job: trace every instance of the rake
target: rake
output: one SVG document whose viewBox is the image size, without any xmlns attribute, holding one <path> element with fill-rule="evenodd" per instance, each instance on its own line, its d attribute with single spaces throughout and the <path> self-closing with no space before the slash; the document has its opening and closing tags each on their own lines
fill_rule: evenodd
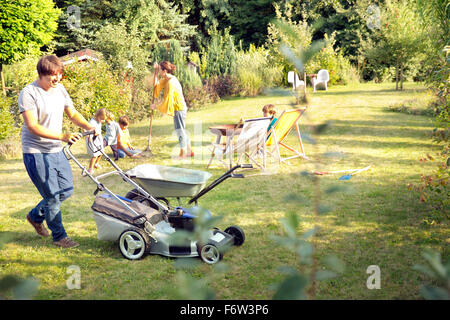
<svg viewBox="0 0 450 320">
<path fill-rule="evenodd" d="M 152 126 L 153 120 L 154 110 L 151 110 L 150 121 L 149 130 L 148 143 L 146 148 L 143 153 L 151 157 L 153 154 L 151 150 L 151 138 Z M 156 74 L 157 70 L 155 69 L 153 76 L 153 85 L 152 100 L 152 104 L 153 104 L 155 99 L 154 94 L 154 92 L 156 84 Z"/>
<path fill-rule="evenodd" d="M 356 174 L 370 169 L 371 167 L 370 165 L 366 167 L 361 169 L 352 169 L 333 171 L 314 171 L 313 173 L 316 175 L 321 175 L 346 172 L 351 172 L 350 174 L 344 175 L 339 178 L 339 180 L 347 180 L 351 179 L 352 176 Z"/>
<path fill-rule="evenodd" d="M 356 174 L 370 169 L 371 167 L 370 165 L 366 167 L 358 170 L 349 174 L 341 176 L 339 179 L 340 180 L 349 180 L 353 177 L 352 176 Z"/>
</svg>

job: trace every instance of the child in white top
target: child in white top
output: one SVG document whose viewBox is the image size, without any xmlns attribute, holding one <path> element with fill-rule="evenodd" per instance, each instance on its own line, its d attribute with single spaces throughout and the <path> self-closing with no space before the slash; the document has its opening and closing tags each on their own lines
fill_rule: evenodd
<svg viewBox="0 0 450 320">
<path fill-rule="evenodd" d="M 94 145 L 92 142 L 92 136 L 86 136 L 86 144 L 87 152 L 91 157 L 89 164 L 88 172 L 93 175 L 94 169 L 101 168 L 99 162 L 102 156 L 101 152 L 97 150 L 92 150 L 88 145 Z M 88 122 L 93 126 L 101 133 L 101 129 L 102 123 L 104 123 L 106 119 L 107 111 L 104 107 L 96 111 L 94 117 Z M 100 139 L 100 141 L 104 141 L 100 134 L 97 138 L 96 136 L 95 139 Z M 96 147 L 100 144 L 95 144 Z"/>
</svg>

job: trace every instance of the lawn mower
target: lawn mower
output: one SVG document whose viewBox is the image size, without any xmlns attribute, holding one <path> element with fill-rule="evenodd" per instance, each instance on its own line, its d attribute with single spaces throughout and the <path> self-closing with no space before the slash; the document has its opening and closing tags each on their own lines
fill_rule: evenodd
<svg viewBox="0 0 450 320">
<path fill-rule="evenodd" d="M 174 208 L 169 206 L 168 201 L 159 201 L 149 192 L 152 188 L 148 191 L 132 179 L 143 176 L 155 178 L 155 172 L 159 173 L 166 172 L 159 177 L 158 185 L 168 183 L 169 187 L 162 188 L 162 194 L 158 192 L 159 196 L 180 196 L 191 195 L 197 190 L 201 191 L 189 201 L 197 203 L 197 199 L 228 178 L 243 178 L 242 174 L 232 173 L 239 168 L 252 168 L 251 164 L 238 165 L 228 171 L 208 187 L 203 189 L 207 179 L 211 176 L 208 172 L 179 168 L 143 165 L 126 173 L 121 170 L 117 165 L 103 150 L 103 140 L 93 136 L 94 131 L 83 132 L 83 136 L 92 136 L 87 145 L 94 153 L 100 151 L 104 158 L 114 167 L 115 171 L 95 177 L 76 158 L 70 150 L 72 143 L 67 144 L 63 149 L 67 159 L 72 160 L 82 169 L 82 174 L 88 177 L 95 183 L 97 187 L 94 193 L 96 197 L 92 206 L 93 214 L 96 223 L 99 240 L 117 241 L 119 250 L 124 257 L 130 260 L 137 260 L 142 258 L 147 254 L 155 254 L 170 257 L 200 257 L 202 261 L 208 264 L 215 264 L 222 259 L 224 251 L 230 247 L 242 245 L 245 239 L 245 234 L 239 226 L 231 226 L 222 231 L 217 228 L 208 229 L 207 241 L 203 243 L 186 236 L 183 242 L 173 241 L 177 232 L 183 231 L 183 235 L 195 232 L 198 207 L 186 208 L 179 206 Z M 132 199 L 115 194 L 99 180 L 111 174 L 117 174 L 127 183 L 133 186 L 132 192 L 128 194 Z M 164 191 L 173 191 L 174 188 L 188 189 L 187 193 L 176 192 L 168 194 Z M 146 171 L 153 170 L 151 174 Z M 179 179 L 175 179 L 178 173 Z"/>
</svg>

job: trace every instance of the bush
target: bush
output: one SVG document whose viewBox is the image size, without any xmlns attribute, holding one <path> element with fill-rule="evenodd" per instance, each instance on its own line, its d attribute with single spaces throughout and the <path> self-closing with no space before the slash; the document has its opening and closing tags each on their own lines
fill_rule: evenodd
<svg viewBox="0 0 450 320">
<path fill-rule="evenodd" d="M 350 63 L 340 52 L 336 52 L 333 46 L 335 42 L 333 33 L 330 40 L 326 34 L 325 35 L 326 46 L 316 55 L 312 59 L 307 65 L 306 68 L 307 72 L 316 73 L 321 69 L 327 69 L 329 72 L 329 85 L 341 84 L 345 85 L 354 82 L 359 82 L 359 77 L 357 71 Z"/>
<path fill-rule="evenodd" d="M 179 79 L 184 91 L 187 90 L 195 90 L 201 88 L 203 84 L 201 79 L 199 75 L 195 70 L 185 66 L 185 70 L 183 72 L 183 79 Z"/>
<path fill-rule="evenodd" d="M 431 210 L 429 217 L 433 220 L 431 223 L 436 222 L 441 222 L 450 219 L 450 193 L 449 184 L 450 174 L 449 167 L 450 163 L 449 158 L 450 145 L 448 143 L 440 153 L 436 155 L 436 158 L 428 154 L 427 156 L 420 159 L 421 162 L 435 161 L 437 162 L 435 171 L 431 174 L 421 174 L 421 184 L 416 186 L 409 183 L 409 189 L 414 190 L 420 193 L 420 201 L 428 204 Z"/>
<path fill-rule="evenodd" d="M 296 56 L 301 56 L 301 52 L 310 48 L 312 41 L 313 28 L 309 26 L 306 21 L 296 21 L 293 16 L 292 5 L 288 5 L 284 10 L 280 4 L 274 4 L 277 20 L 273 23 L 269 23 L 268 28 L 268 34 L 266 44 L 266 46 L 269 50 L 269 55 L 273 61 L 273 65 L 279 66 L 285 75 L 290 71 L 295 69 L 293 63 L 287 59 L 280 49 L 281 44 L 287 46 Z M 289 85 L 285 76 L 282 80 L 285 85 Z"/>
<path fill-rule="evenodd" d="M 200 61 L 200 73 L 205 80 L 215 76 L 223 76 L 235 74 L 236 62 L 236 50 L 233 38 L 229 33 L 229 29 L 226 29 L 223 33 L 215 30 L 211 31 L 211 37 L 206 48 L 202 49 L 201 53 L 202 57 Z"/>
<path fill-rule="evenodd" d="M 37 57 L 32 55 L 28 55 L 22 60 L 18 62 L 8 66 L 4 66 L 5 80 L 6 86 L 11 88 L 11 94 L 19 95 L 20 91 L 27 85 L 37 79 L 38 75 L 36 67 L 38 61 L 40 57 Z"/>
<path fill-rule="evenodd" d="M 237 54 L 236 65 L 238 80 L 239 94 L 245 96 L 254 96 L 260 93 L 264 87 L 270 87 L 282 81 L 282 72 L 281 68 L 273 64 L 269 59 L 269 51 L 263 48 L 264 47 L 257 48 L 252 44 L 247 52 L 243 51 L 239 51 Z"/>
<path fill-rule="evenodd" d="M 0 99 L 0 141 L 4 140 L 9 137 L 14 136 L 18 131 L 15 125 L 15 120 L 11 112 L 11 108 L 13 100 L 2 95 Z"/>
<path fill-rule="evenodd" d="M 175 75 L 181 80 L 183 75 L 179 73 L 183 73 L 186 65 L 186 60 L 179 41 L 175 40 L 171 40 L 167 42 L 161 42 L 156 45 L 152 53 L 152 57 L 153 63 L 160 63 L 163 61 L 168 61 L 175 65 L 176 65 L 177 69 Z"/>
<path fill-rule="evenodd" d="M 189 108 L 196 109 L 200 108 L 205 105 L 210 103 L 214 103 L 219 102 L 220 98 L 237 95 L 239 92 L 239 82 L 238 78 L 228 75 L 224 76 L 215 76 L 207 79 L 202 87 L 194 89 L 189 89 L 184 91 L 185 100 Z"/>
<path fill-rule="evenodd" d="M 436 116 L 437 111 L 436 106 L 436 102 L 432 101 L 427 103 L 426 101 L 415 99 L 406 100 L 392 105 L 389 105 L 387 109 L 389 111 L 398 112 L 408 114 L 416 115 L 431 116 L 429 117 Z"/>
<path fill-rule="evenodd" d="M 219 98 L 237 95 L 239 91 L 239 81 L 237 78 L 230 75 L 226 75 L 224 76 L 215 76 L 210 78 L 206 80 L 205 85 L 209 92 L 215 92 Z"/>
<path fill-rule="evenodd" d="M 186 103 L 189 109 L 199 109 L 207 104 L 219 102 L 220 98 L 215 89 L 207 84 L 206 84 L 201 87 L 196 89 L 188 89 L 184 91 L 184 95 Z"/>
<path fill-rule="evenodd" d="M 74 103 L 75 108 L 88 120 L 93 116 L 98 109 L 102 108 L 106 108 L 117 116 L 126 114 L 130 111 L 131 101 L 131 90 L 130 79 L 126 79 L 122 80 L 112 73 L 108 65 L 102 60 L 95 62 L 90 62 L 74 63 L 66 66 L 62 81 Z M 66 128 L 73 128 L 73 124 L 65 123 Z"/>
</svg>

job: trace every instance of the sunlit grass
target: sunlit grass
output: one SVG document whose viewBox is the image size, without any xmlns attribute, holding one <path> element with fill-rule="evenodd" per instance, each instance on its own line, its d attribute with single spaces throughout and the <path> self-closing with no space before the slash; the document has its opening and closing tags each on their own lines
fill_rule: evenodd
<svg viewBox="0 0 450 320">
<path fill-rule="evenodd" d="M 407 184 L 419 182 L 421 173 L 432 171 L 432 164 L 418 162 L 421 156 L 438 150 L 429 137 L 433 124 L 432 118 L 385 111 L 388 105 L 410 99 L 426 102 L 429 97 L 421 85 L 407 83 L 405 92 L 396 92 L 393 84 L 367 84 L 331 87 L 328 92 L 310 93 L 310 107 L 302 119 L 300 127 L 304 137 L 311 136 L 311 126 L 330 120 L 331 128 L 318 138 L 317 153 L 307 138 L 302 141 L 311 160 L 295 159 L 263 176 L 256 170 L 246 172 L 246 179 L 229 179 L 199 200 L 200 205 L 223 217 L 218 227 L 222 229 L 234 224 L 243 227 L 247 238 L 243 246 L 227 252 L 223 258 L 229 269 L 225 272 L 216 272 L 214 268 L 204 264 L 190 274 L 199 277 L 207 273 L 218 299 L 270 299 L 273 292 L 268 287 L 283 277 L 276 269 L 283 265 L 294 265 L 295 257 L 271 240 L 271 235 L 281 235 L 283 231 L 279 220 L 288 212 L 297 212 L 302 221 L 299 232 L 307 230 L 315 224 L 310 201 L 313 194 L 310 181 L 298 172 L 315 170 L 314 161 L 321 159 L 321 171 L 361 168 L 372 164 L 372 169 L 354 176 L 350 181 L 338 181 L 339 173 L 320 177 L 323 189 L 337 185 L 348 185 L 349 193 L 323 194 L 322 202 L 334 209 L 319 220 L 316 252 L 319 258 L 334 253 L 347 263 L 347 269 L 343 277 L 323 282 L 318 286 L 317 299 L 419 299 L 418 288 L 424 278 L 410 268 L 421 260 L 420 254 L 425 247 L 433 247 L 448 256 L 448 224 L 429 226 L 422 223 L 427 207 L 418 201 L 417 194 L 407 190 Z M 41 198 L 31 183 L 20 158 L 0 161 L 0 231 L 8 240 L 0 252 L 0 275 L 11 274 L 35 277 L 41 283 L 37 299 L 173 299 L 178 285 L 173 259 L 150 255 L 140 261 L 128 261 L 122 258 L 116 244 L 97 240 L 97 232 L 91 209 L 95 184 L 80 175 L 81 170 L 72 162 L 75 192 L 62 206 L 64 224 L 69 235 L 82 245 L 69 251 L 55 248 L 49 239 L 40 239 L 25 219 L 26 214 Z M 188 113 L 187 123 L 196 156 L 193 160 L 176 161 L 171 159 L 178 151 L 171 117 L 154 118 L 152 133 L 152 158 L 119 160 L 118 164 L 124 171 L 143 163 L 149 163 L 205 170 L 210 154 L 208 147 L 214 138 L 207 128 L 215 124 L 236 123 L 240 118 L 260 117 L 263 104 L 274 103 L 279 111 L 289 109 L 290 96 L 261 96 L 253 98 L 235 98 Z M 130 131 L 137 148 L 146 149 L 149 119 L 142 119 L 131 126 Z M 81 270 L 82 290 L 67 290 L 67 267 L 77 264 Z M 368 265 L 379 265 L 383 284 L 380 290 L 367 290 Z M 104 180 L 115 193 L 123 195 L 132 188 L 116 176 Z M 88 159 L 83 142 L 73 146 L 74 153 L 86 164 Z M 305 196 L 303 202 L 287 202 L 285 197 L 292 192 Z M 223 173 L 225 168 L 216 163 L 209 171 L 213 174 L 211 181 Z M 325 158 L 319 155 L 326 152 L 337 153 L 339 157 Z M 99 174 L 113 169 L 103 161 Z M 295 137 L 290 135 L 287 143 L 295 145 Z"/>
</svg>

